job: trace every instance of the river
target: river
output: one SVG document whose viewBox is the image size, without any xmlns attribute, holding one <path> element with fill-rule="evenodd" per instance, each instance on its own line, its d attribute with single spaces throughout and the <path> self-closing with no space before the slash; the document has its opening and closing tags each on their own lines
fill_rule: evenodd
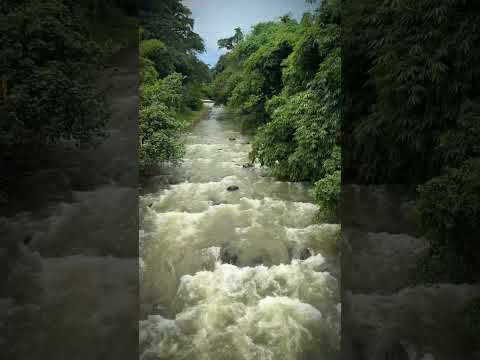
<svg viewBox="0 0 480 360">
<path fill-rule="evenodd" d="M 338 248 L 340 226 L 335 224 L 316 224 L 314 219 L 317 208 L 310 198 L 308 184 L 283 182 L 269 176 L 268 170 L 257 165 L 248 167 L 248 154 L 251 148 L 248 136 L 242 134 L 221 108 L 208 103 L 209 116 L 196 125 L 186 139 L 186 155 L 180 167 L 168 169 L 166 174 L 151 179 L 140 199 L 140 296 L 142 317 L 140 323 L 140 359 L 268 360 L 334 359 L 339 357 L 340 333 L 339 255 Z M 234 191 L 227 191 L 230 186 L 239 187 Z"/>
</svg>

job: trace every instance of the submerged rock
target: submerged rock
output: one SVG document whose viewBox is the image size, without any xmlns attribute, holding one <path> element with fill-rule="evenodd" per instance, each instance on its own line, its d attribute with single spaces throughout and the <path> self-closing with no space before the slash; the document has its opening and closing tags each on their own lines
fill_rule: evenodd
<svg viewBox="0 0 480 360">
<path fill-rule="evenodd" d="M 230 142 L 231 141 L 235 141 L 237 139 L 234 137 L 229 137 Z"/>
<path fill-rule="evenodd" d="M 227 190 L 228 191 L 237 191 L 239 190 L 239 186 L 235 185 L 232 185 L 228 187 Z"/>
<path fill-rule="evenodd" d="M 248 164 L 243 164 L 243 168 L 253 168 L 254 165 L 251 163 L 246 163 Z"/>
</svg>

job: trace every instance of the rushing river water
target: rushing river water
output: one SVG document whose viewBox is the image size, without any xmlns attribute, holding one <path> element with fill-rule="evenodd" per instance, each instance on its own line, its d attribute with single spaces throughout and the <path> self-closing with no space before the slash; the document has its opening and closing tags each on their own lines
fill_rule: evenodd
<svg viewBox="0 0 480 360">
<path fill-rule="evenodd" d="M 224 117 L 223 108 L 211 106 L 209 116 L 198 124 L 187 138 L 186 156 L 181 166 L 170 170 L 170 174 L 154 179 L 140 200 L 140 292 L 143 318 L 140 323 L 140 345 L 141 359 L 267 360 L 334 359 L 338 357 L 340 324 L 339 284 L 338 224 L 314 224 L 315 208 L 305 184 L 282 182 L 270 177 L 260 166 L 248 167 L 249 139 L 237 131 L 233 123 Z M 227 191 L 228 186 L 239 186 L 237 191 Z"/>
</svg>

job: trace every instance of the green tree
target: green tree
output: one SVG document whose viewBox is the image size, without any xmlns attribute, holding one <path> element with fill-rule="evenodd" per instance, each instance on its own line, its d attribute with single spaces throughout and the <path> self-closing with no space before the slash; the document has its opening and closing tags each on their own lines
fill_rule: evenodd
<svg viewBox="0 0 480 360">
<path fill-rule="evenodd" d="M 177 118 L 176 115 L 180 108 L 182 99 L 182 75 L 177 73 L 173 73 L 163 79 L 159 79 L 141 84 L 140 89 L 140 100 L 139 123 L 140 136 L 139 147 L 139 156 L 140 170 L 143 174 L 162 163 L 177 163 L 183 154 L 183 147 L 180 138 L 181 132 L 184 126 Z"/>
<path fill-rule="evenodd" d="M 219 49 L 220 49 L 224 48 L 228 50 L 232 50 L 235 46 L 236 45 L 244 39 L 244 35 L 241 29 L 241 28 L 236 27 L 238 28 L 234 28 L 235 32 L 234 36 L 231 37 L 218 40 L 218 45 Z"/>
<path fill-rule="evenodd" d="M 181 52 L 189 51 L 203 52 L 205 49 L 203 41 L 199 35 L 193 31 L 194 21 L 191 17 L 191 11 L 179 0 L 156 0 L 158 1 L 149 1 L 142 16 L 142 22 L 145 30 L 144 39 L 158 39 L 165 43 L 171 49 L 176 49 Z"/>
<path fill-rule="evenodd" d="M 96 43 L 88 38 L 88 30 L 84 28 L 81 19 L 60 1 L 50 0 L 48 1 L 27 1 L 9 8 L 0 21 L 0 44 L 3 56 L 0 68 L 2 75 L 2 96 L 0 104 L 0 124 L 1 132 L 0 145 L 4 152 L 13 151 L 16 145 L 33 143 L 42 144 L 52 144 L 63 138 L 81 142 L 90 141 L 101 135 L 107 118 L 107 113 L 103 98 L 95 84 L 94 75 L 101 54 Z"/>
<path fill-rule="evenodd" d="M 163 42 L 157 39 L 150 39 L 148 40 L 144 40 L 140 42 L 139 51 L 140 57 L 149 59 L 153 64 L 156 70 L 160 77 L 164 77 L 171 73 L 175 71 L 175 64 L 172 58 L 169 50 Z"/>
</svg>

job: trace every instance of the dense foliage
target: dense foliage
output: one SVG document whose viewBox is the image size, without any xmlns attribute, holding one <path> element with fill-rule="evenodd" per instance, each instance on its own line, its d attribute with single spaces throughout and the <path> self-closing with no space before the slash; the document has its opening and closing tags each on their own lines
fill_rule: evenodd
<svg viewBox="0 0 480 360">
<path fill-rule="evenodd" d="M 478 222 L 480 209 L 478 198 L 480 178 L 480 126 L 479 50 L 480 38 L 480 6 L 478 2 L 463 0 L 418 1 L 412 0 L 390 1 L 354 1 L 346 0 L 343 21 L 345 34 L 343 46 L 345 102 L 345 174 L 357 182 L 374 183 L 402 183 L 413 189 L 418 186 L 419 208 L 424 228 L 431 242 L 432 255 L 423 266 L 431 279 L 462 281 L 471 280 L 467 275 L 479 270 Z"/>
<path fill-rule="evenodd" d="M 85 142 L 91 140 L 101 134 L 106 118 L 106 108 L 101 95 L 95 85 L 94 75 L 104 57 L 104 43 L 97 38 L 94 27 L 90 26 L 95 20 L 105 19 L 105 15 L 93 13 L 89 3 L 55 0 L 42 1 L 26 0 L 2 2 L 0 28 L 0 50 L 3 55 L 0 70 L 2 76 L 0 106 L 0 126 L 1 130 L 0 147 L 4 155 L 15 151 L 16 146 L 35 143 L 44 145 L 54 143 L 61 139 Z M 116 6 L 112 1 L 109 8 L 104 4 L 102 14 Z M 112 34 L 105 32 L 104 38 Z"/>
<path fill-rule="evenodd" d="M 140 48 L 139 52 L 140 92 L 139 128 L 140 132 L 139 151 L 140 170 L 144 175 L 151 169 L 162 163 L 177 163 L 183 155 L 183 146 L 181 140 L 181 134 L 187 126 L 184 115 L 189 112 L 201 109 L 205 86 L 210 81 L 210 73 L 207 65 L 203 63 L 197 58 L 196 54 L 204 50 L 203 40 L 193 31 L 194 22 L 190 17 L 190 10 L 178 0 L 154 1 L 148 3 L 142 14 L 142 25 L 140 29 Z"/>
<path fill-rule="evenodd" d="M 260 23 L 244 38 L 240 36 L 238 41 L 230 41 L 233 49 L 221 58 L 215 69 L 214 94 L 216 102 L 223 103 L 247 125 L 257 128 L 251 155 L 252 161 L 258 160 L 272 169 L 275 175 L 294 181 L 312 181 L 315 185 L 313 194 L 323 209 L 323 214 L 329 217 L 338 215 L 339 202 L 341 153 L 340 148 L 341 131 L 340 127 L 341 113 L 341 70 L 339 1 L 325 1 L 314 13 L 306 13 L 300 23 L 286 15 L 276 22 Z"/>
</svg>

